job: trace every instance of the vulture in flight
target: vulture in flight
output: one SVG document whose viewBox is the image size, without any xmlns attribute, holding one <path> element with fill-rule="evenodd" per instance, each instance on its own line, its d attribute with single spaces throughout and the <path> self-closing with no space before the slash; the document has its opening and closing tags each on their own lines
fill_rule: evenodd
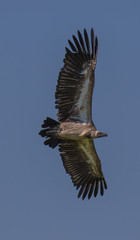
<svg viewBox="0 0 140 240">
<path fill-rule="evenodd" d="M 64 167 L 67 173 L 70 174 L 72 181 L 77 190 L 79 188 L 78 199 L 81 195 L 83 200 L 87 196 L 89 200 L 93 193 L 95 198 L 99 190 L 101 195 L 105 194 L 103 190 L 108 188 L 101 168 L 101 163 L 96 151 L 93 140 L 95 138 L 107 136 L 107 134 L 97 130 L 92 120 L 92 96 L 95 80 L 94 74 L 96 65 L 97 58 L 98 42 L 97 37 L 94 37 L 94 32 L 92 27 L 89 38 L 85 28 L 83 35 L 78 30 L 78 37 L 73 35 L 73 42 L 69 40 L 70 49 L 66 47 L 66 51 L 63 68 L 60 71 L 55 96 L 56 100 L 55 103 L 58 110 L 58 122 L 48 117 L 47 117 L 42 126 L 43 129 L 38 133 L 42 136 L 46 138 L 44 144 L 54 149 L 59 144 L 59 149 L 62 159 Z"/>
</svg>

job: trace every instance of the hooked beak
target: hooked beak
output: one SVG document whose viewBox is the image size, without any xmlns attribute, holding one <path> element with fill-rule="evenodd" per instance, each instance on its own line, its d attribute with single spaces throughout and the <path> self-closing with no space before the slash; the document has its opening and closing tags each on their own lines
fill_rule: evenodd
<svg viewBox="0 0 140 240">
<path fill-rule="evenodd" d="M 102 137 L 108 136 L 107 133 L 102 133 L 104 132 L 97 131 L 97 135 L 96 136 L 97 138 Z"/>
</svg>

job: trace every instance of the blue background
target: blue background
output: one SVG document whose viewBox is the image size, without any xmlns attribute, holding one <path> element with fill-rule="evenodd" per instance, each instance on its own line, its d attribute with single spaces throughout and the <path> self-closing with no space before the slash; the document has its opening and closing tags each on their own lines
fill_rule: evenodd
<svg viewBox="0 0 140 240">
<path fill-rule="evenodd" d="M 110 0 L 96 0 L 46 1 L 41 0 L 15 1 L 1 0 L 0 5 L 0 107 L 1 111 L 0 122 L 0 239 L 5 240 L 12 239 L 17 240 L 60 239 L 75 240 L 94 239 L 98 240 L 103 239 L 112 240 L 123 239 L 140 239 L 140 224 L 139 220 L 140 208 L 140 186 L 139 182 L 140 166 L 140 78 L 140 1 L 120 0 L 116 1 Z M 93 98 L 93 119 L 98 129 L 108 133 L 108 137 L 95 140 L 97 151 L 102 163 L 103 170 L 108 186 L 103 197 L 99 195 L 95 200 L 94 198 L 82 200 L 77 198 L 77 191 L 73 186 L 70 178 L 65 172 L 57 149 L 53 150 L 43 145 L 43 140 L 38 134 L 43 120 L 48 116 L 56 119 L 57 110 L 55 109 L 54 96 L 59 71 L 63 64 L 63 59 L 65 52 L 65 46 L 69 46 L 66 40 L 71 39 L 72 34 L 76 34 L 78 30 L 83 31 L 84 26 L 89 31 L 92 26 L 99 40 L 98 60 L 96 70 L 96 80 Z"/>
</svg>

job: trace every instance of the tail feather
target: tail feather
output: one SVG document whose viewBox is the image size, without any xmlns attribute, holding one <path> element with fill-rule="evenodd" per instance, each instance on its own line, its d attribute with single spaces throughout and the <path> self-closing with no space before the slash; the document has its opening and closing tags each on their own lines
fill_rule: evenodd
<svg viewBox="0 0 140 240">
<path fill-rule="evenodd" d="M 58 125 L 59 125 L 59 122 L 55 121 L 55 120 L 48 117 L 46 118 L 48 119 L 44 120 L 44 125 L 43 123 L 42 128 L 46 128 L 44 129 L 42 129 L 39 133 L 39 135 L 43 136 L 41 137 L 46 137 L 46 140 L 44 142 L 45 145 L 49 145 L 49 147 L 54 148 L 61 142 L 61 140 L 57 138 L 55 133 L 56 133 Z"/>
<path fill-rule="evenodd" d="M 47 136 L 46 135 L 46 129 L 44 129 L 40 131 L 39 134 L 40 135 L 43 137 Z"/>
<path fill-rule="evenodd" d="M 47 117 L 47 118 L 48 119 L 44 120 L 44 124 L 42 124 L 42 128 L 50 127 L 54 127 L 59 124 L 57 121 L 51 118 Z"/>
<path fill-rule="evenodd" d="M 59 141 L 56 137 L 56 139 L 54 138 L 51 138 L 47 139 L 44 143 L 45 145 L 49 145 L 49 148 L 50 146 L 53 150 L 60 142 L 60 139 Z"/>
</svg>

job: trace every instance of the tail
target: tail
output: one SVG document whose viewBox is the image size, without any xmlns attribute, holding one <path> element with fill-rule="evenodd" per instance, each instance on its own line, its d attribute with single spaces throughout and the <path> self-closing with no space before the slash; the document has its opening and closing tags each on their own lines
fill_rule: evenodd
<svg viewBox="0 0 140 240">
<path fill-rule="evenodd" d="M 46 128 L 42 130 L 39 133 L 39 135 L 43 136 L 41 137 L 46 137 L 47 140 L 44 141 L 45 146 L 46 145 L 50 145 L 48 146 L 54 149 L 58 144 L 59 144 L 61 140 L 56 137 L 56 134 L 55 134 L 59 125 L 59 122 L 56 121 L 48 117 L 47 117 L 45 121 L 44 119 L 44 124 L 42 124 L 42 128 Z"/>
</svg>

